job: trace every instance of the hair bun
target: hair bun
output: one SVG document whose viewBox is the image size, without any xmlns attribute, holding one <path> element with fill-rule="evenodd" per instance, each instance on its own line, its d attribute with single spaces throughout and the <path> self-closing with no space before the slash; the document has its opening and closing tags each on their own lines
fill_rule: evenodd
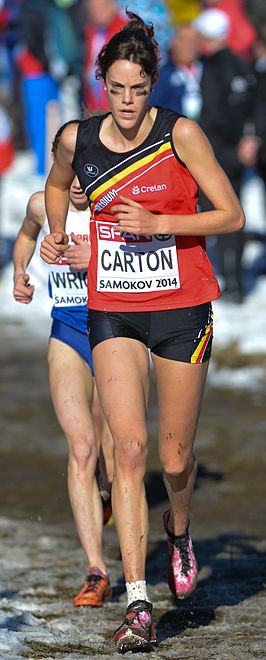
<svg viewBox="0 0 266 660">
<path fill-rule="evenodd" d="M 146 24 L 142 18 L 133 12 L 126 10 L 126 13 L 129 19 L 129 21 L 124 28 L 128 29 L 137 30 L 142 30 L 147 38 L 149 40 L 153 42 L 156 46 L 158 45 L 154 37 L 154 28 L 152 24 L 153 23 Z"/>
</svg>

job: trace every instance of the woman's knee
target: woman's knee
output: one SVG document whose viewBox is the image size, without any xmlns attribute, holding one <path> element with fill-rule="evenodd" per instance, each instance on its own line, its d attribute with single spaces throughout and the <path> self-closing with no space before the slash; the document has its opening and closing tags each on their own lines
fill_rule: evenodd
<svg viewBox="0 0 266 660">
<path fill-rule="evenodd" d="M 94 473 L 97 459 L 97 450 L 96 443 L 94 437 L 80 436 L 81 437 L 68 438 L 69 456 L 69 467 L 73 466 L 80 472 L 84 472 L 91 468 L 91 471 Z"/>
<path fill-rule="evenodd" d="M 147 453 L 147 438 L 130 437 L 126 439 L 121 439 L 115 443 L 114 457 L 115 461 L 115 469 L 119 468 L 128 475 L 132 473 L 140 472 L 144 474 L 146 469 Z"/>
<path fill-rule="evenodd" d="M 178 455 L 174 457 L 165 457 L 165 460 L 161 459 L 161 463 L 163 471 L 166 476 L 172 477 L 178 477 L 183 479 L 187 477 L 188 478 L 191 473 L 196 465 L 196 461 L 193 454 L 187 455 Z"/>
</svg>

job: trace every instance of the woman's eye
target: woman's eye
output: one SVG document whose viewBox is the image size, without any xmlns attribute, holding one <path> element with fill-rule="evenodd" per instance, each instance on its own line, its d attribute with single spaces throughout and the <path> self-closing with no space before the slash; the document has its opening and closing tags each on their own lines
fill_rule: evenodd
<svg viewBox="0 0 266 660">
<path fill-rule="evenodd" d="M 121 88 L 117 88 L 111 87 L 110 90 L 111 93 L 114 94 L 120 94 L 122 93 L 122 89 Z"/>
</svg>

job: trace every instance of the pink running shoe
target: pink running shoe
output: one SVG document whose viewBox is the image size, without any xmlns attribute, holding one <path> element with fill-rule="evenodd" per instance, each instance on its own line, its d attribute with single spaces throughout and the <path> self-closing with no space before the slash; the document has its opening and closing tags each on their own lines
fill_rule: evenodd
<svg viewBox="0 0 266 660">
<path fill-rule="evenodd" d="M 195 589 L 197 582 L 198 569 L 191 538 L 187 530 L 185 534 L 178 536 L 174 535 L 168 528 L 170 512 L 168 509 L 163 516 L 164 527 L 167 535 L 169 557 L 168 576 L 168 581 L 169 589 L 176 598 L 181 599 L 189 597 Z"/>
<path fill-rule="evenodd" d="M 116 646 L 117 650 L 123 653 L 130 651 L 149 651 L 153 650 L 153 645 L 157 642 L 152 623 L 152 605 L 150 602 L 143 600 L 137 600 L 130 604 L 127 609 L 125 618 L 123 622 L 114 633 Z"/>
</svg>

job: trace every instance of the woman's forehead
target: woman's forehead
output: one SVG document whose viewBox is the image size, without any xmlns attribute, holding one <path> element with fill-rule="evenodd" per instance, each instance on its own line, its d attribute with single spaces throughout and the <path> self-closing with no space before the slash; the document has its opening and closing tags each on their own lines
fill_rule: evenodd
<svg viewBox="0 0 266 660">
<path fill-rule="evenodd" d="M 142 82 L 142 84 L 145 79 L 149 79 L 149 76 L 143 72 L 141 65 L 128 60 L 117 60 L 107 69 L 107 75 L 109 80 L 114 80 L 117 82 L 130 81 L 131 84 Z"/>
</svg>

